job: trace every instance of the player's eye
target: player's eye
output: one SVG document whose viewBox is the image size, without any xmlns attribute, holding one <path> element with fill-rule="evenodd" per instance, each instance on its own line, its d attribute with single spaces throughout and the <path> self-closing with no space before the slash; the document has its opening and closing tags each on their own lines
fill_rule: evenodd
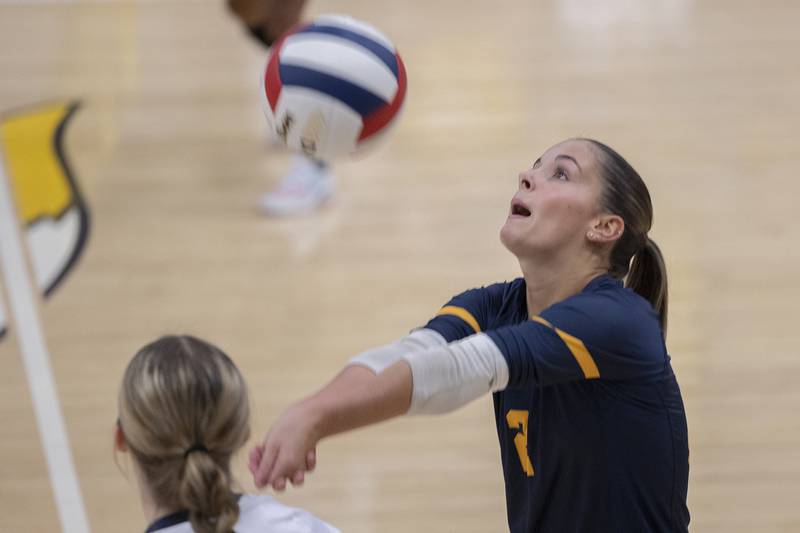
<svg viewBox="0 0 800 533">
<path fill-rule="evenodd" d="M 568 181 L 569 177 L 566 171 L 561 167 L 557 167 L 553 175 L 553 177 L 559 180 L 564 181 Z"/>
</svg>

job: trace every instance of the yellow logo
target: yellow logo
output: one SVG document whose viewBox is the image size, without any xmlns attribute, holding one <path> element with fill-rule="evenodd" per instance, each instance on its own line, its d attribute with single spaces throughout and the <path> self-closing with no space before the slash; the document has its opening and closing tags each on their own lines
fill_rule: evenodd
<svg viewBox="0 0 800 533">
<path fill-rule="evenodd" d="M 49 296 L 75 264 L 84 247 L 89 231 L 88 213 L 63 154 L 62 139 L 67 123 L 78 108 L 77 102 L 62 102 L 42 105 L 3 115 L 0 121 L 0 145 L 15 204 L 23 227 L 23 241 L 26 246 L 37 287 L 45 296 Z M 0 305 L 0 333 L 4 328 L 4 313 Z"/>
</svg>

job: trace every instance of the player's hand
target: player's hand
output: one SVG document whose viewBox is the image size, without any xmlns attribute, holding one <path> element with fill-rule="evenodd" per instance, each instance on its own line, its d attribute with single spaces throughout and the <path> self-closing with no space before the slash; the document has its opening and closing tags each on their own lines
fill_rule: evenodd
<svg viewBox="0 0 800 533">
<path fill-rule="evenodd" d="M 313 470 L 316 464 L 316 445 L 319 439 L 314 428 L 314 416 L 300 404 L 295 404 L 284 411 L 267 433 L 262 443 L 257 445 L 250 453 L 249 465 L 256 487 L 261 488 L 271 485 L 274 490 L 283 491 L 289 482 L 298 487 L 304 482 L 305 473 Z"/>
</svg>

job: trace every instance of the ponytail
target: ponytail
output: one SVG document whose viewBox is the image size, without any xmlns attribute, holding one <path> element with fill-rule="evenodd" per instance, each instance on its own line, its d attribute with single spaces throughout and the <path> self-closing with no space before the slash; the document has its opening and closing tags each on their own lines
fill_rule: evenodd
<svg viewBox="0 0 800 533">
<path fill-rule="evenodd" d="M 185 454 L 184 465 L 178 487 L 178 497 L 183 507 L 189 511 L 189 517 L 193 530 L 197 533 L 232 533 L 239 516 L 239 508 L 235 498 L 231 492 L 229 474 L 214 461 L 207 451 Z"/>
<path fill-rule="evenodd" d="M 668 303 L 668 288 L 666 266 L 660 249 L 650 237 L 645 237 L 645 245 L 633 256 L 626 279 L 626 286 L 647 300 L 657 312 L 662 330 L 666 336 Z"/>
<path fill-rule="evenodd" d="M 249 403 L 246 384 L 233 362 L 217 347 L 192 336 L 166 336 L 142 348 L 133 358 L 125 372 L 119 398 L 120 426 L 129 449 L 140 467 L 146 484 L 154 499 L 162 508 L 187 510 L 193 531 L 199 533 L 231 533 L 239 515 L 238 501 L 232 493 L 231 457 L 245 444 L 249 436 Z"/>
</svg>

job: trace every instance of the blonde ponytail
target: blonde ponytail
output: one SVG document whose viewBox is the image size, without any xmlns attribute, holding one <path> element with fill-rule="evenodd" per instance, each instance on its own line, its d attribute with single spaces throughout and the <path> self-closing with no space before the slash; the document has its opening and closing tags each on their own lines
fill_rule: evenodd
<svg viewBox="0 0 800 533">
<path fill-rule="evenodd" d="M 230 459 L 249 438 L 249 400 L 245 382 L 232 361 L 217 347 L 191 336 L 166 336 L 142 348 L 134 357 L 125 371 L 119 397 L 119 423 L 132 456 L 141 468 L 145 481 L 156 502 L 163 508 L 188 510 L 193 529 L 199 533 L 230 533 L 238 518 L 239 509 L 231 488 Z"/>
<path fill-rule="evenodd" d="M 231 482 L 226 471 L 222 470 L 206 451 L 199 450 L 187 455 L 178 488 L 179 500 L 183 503 L 183 507 L 189 511 L 189 516 L 192 527 L 196 533 L 231 533 L 239 515 L 239 509 L 235 498 L 230 489 Z"/>
</svg>

